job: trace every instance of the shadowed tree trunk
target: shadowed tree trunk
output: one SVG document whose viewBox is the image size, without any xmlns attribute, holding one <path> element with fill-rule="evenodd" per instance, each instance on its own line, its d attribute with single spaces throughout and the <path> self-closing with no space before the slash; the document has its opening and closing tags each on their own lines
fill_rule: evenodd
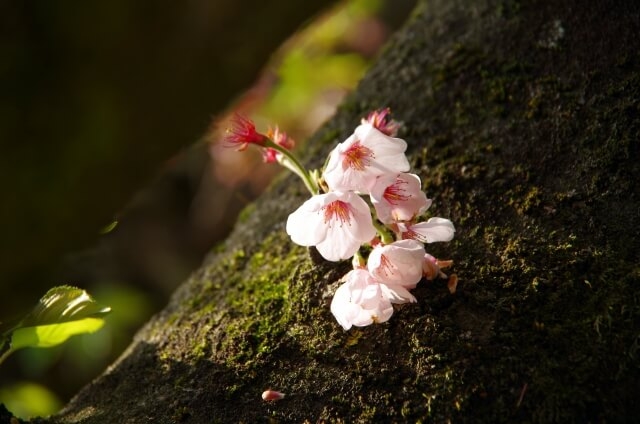
<svg viewBox="0 0 640 424">
<path fill-rule="evenodd" d="M 336 115 L 310 142 L 306 154 L 308 164 L 319 167 L 332 147 L 347 136 L 369 110 L 389 105 L 404 126 L 400 135 L 407 140 L 413 169 L 422 176 L 434 215 L 451 218 L 458 230 L 452 243 L 427 246 L 432 255 L 455 260 L 454 272 L 461 278 L 456 294 L 450 294 L 444 281 L 422 282 L 414 292 L 419 302 L 398 308 L 389 322 L 344 332 L 335 321 L 328 307 L 335 284 L 351 264 L 323 262 L 309 250 L 292 244 L 283 230 L 286 218 L 306 197 L 303 185 L 290 175 L 282 178 L 241 217 L 233 233 L 174 295 L 168 307 L 149 322 L 115 365 L 82 391 L 52 422 L 258 422 L 262 421 L 425 422 L 621 422 L 638 416 L 640 296 L 638 222 L 640 208 L 637 189 L 640 92 L 640 7 L 632 2 L 600 1 L 584 7 L 583 2 L 434 0 L 421 4 L 409 24 L 397 34 L 357 90 Z M 288 393 L 283 401 L 265 404 L 259 396 L 268 387 Z"/>
</svg>

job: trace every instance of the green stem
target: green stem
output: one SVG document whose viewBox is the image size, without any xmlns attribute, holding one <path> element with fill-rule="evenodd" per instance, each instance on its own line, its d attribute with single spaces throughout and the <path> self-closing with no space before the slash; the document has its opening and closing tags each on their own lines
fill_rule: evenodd
<svg viewBox="0 0 640 424">
<path fill-rule="evenodd" d="M 371 213 L 373 224 L 377 231 L 383 244 L 389 244 L 395 241 L 389 230 L 382 222 L 378 220 L 376 211 L 373 206 L 369 205 Z"/>
<path fill-rule="evenodd" d="M 265 146 L 274 149 L 284 155 L 288 160 L 292 166 L 290 169 L 299 176 L 301 177 L 306 187 L 312 195 L 316 195 L 320 193 L 316 183 L 310 175 L 308 171 L 304 168 L 293 154 L 288 150 L 275 143 L 271 140 L 267 140 Z"/>
<path fill-rule="evenodd" d="M 0 363 L 1 365 L 12 352 L 13 354 L 13 350 L 11 349 L 7 349 L 0 357 Z"/>
<path fill-rule="evenodd" d="M 381 222 L 374 218 L 373 220 L 373 224 L 377 231 L 383 244 L 389 244 L 394 242 L 395 241 L 384 224 L 381 223 Z"/>
</svg>

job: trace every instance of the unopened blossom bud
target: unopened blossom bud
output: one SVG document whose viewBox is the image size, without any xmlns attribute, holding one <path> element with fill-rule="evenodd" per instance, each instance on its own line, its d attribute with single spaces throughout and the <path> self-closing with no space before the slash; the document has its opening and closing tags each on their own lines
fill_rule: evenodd
<svg viewBox="0 0 640 424">
<path fill-rule="evenodd" d="M 262 394 L 262 399 L 265 401 L 274 401 L 283 399 L 285 396 L 285 394 L 277 391 L 271 390 L 270 389 L 265 391 Z"/>
<path fill-rule="evenodd" d="M 445 278 L 448 276 L 441 270 L 449 267 L 453 264 L 453 260 L 439 260 L 427 253 L 426 253 L 424 257 L 423 266 L 423 273 L 424 277 L 428 280 L 432 280 L 436 278 Z"/>
<path fill-rule="evenodd" d="M 267 132 L 267 137 L 273 141 L 276 144 L 288 150 L 292 150 L 295 145 L 295 141 L 284 132 L 279 130 L 277 126 L 273 129 L 269 128 Z"/>
<path fill-rule="evenodd" d="M 272 148 L 266 148 L 264 149 L 263 150 L 263 159 L 265 163 L 274 163 L 278 162 L 282 154 L 276 150 Z"/>
<path fill-rule="evenodd" d="M 427 253 L 424 255 L 423 266 L 423 273 L 424 277 L 428 280 L 433 280 L 438 277 L 442 274 L 438 265 L 436 258 L 431 255 Z"/>
<path fill-rule="evenodd" d="M 456 274 L 452 274 L 449 278 L 447 285 L 448 289 L 451 294 L 455 294 L 455 293 L 457 289 L 458 282 L 458 278 Z"/>
<path fill-rule="evenodd" d="M 285 149 L 290 150 L 296 145 L 293 139 L 289 137 L 276 126 L 275 129 L 269 128 L 266 135 L 273 143 L 278 145 Z M 283 154 L 272 147 L 268 147 L 263 150 L 263 158 L 266 163 L 270 163 L 281 162 Z"/>
</svg>

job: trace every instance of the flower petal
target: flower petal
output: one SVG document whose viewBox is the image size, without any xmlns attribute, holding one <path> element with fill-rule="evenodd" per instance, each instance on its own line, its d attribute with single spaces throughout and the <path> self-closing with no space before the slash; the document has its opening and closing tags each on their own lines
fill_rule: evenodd
<svg viewBox="0 0 640 424">
<path fill-rule="evenodd" d="M 314 196 L 289 215 L 286 226 L 286 230 L 294 243 L 304 246 L 316 246 L 321 255 L 326 259 L 332 261 L 339 261 L 353 256 L 363 243 L 367 242 L 374 238 L 376 233 L 368 206 L 360 196 L 352 192 L 345 192 L 335 191 L 324 194 Z"/>
<path fill-rule="evenodd" d="M 340 325 L 347 331 L 352 326 L 365 326 L 374 323 L 379 323 L 387 321 L 393 313 L 393 308 L 388 298 L 384 296 L 382 289 L 382 285 L 378 282 L 364 269 L 354 269 L 342 278 L 346 281 L 337 290 L 333 298 L 331 305 L 331 311 Z"/>
<path fill-rule="evenodd" d="M 421 181 L 418 175 L 406 173 L 398 174 L 386 174 L 379 176 L 370 191 L 371 200 L 379 220 L 386 224 L 391 224 L 400 221 L 411 221 L 417 216 L 421 215 L 431 204 L 431 200 L 427 198 L 425 194 L 421 189 Z"/>
<path fill-rule="evenodd" d="M 286 225 L 286 231 L 294 243 L 303 246 L 313 246 L 319 243 L 326 238 L 327 228 L 323 223 L 324 218 L 321 209 L 324 202 L 318 196 L 314 196 L 308 200 L 295 211 L 289 215 Z"/>
<path fill-rule="evenodd" d="M 400 285 L 388 284 L 381 284 L 381 289 L 384 296 L 392 303 L 398 304 L 409 303 L 414 303 L 418 300 L 408 291 L 408 289 Z"/>
<path fill-rule="evenodd" d="M 401 285 L 407 288 L 414 288 L 416 284 L 420 281 L 423 275 L 423 264 L 425 252 L 423 245 L 415 240 L 408 239 L 397 241 L 387 245 L 375 247 L 370 254 L 367 263 L 368 270 L 374 278 L 385 284 Z"/>
<path fill-rule="evenodd" d="M 447 219 L 438 217 L 434 217 L 425 222 L 422 222 L 409 226 L 410 231 L 416 234 L 417 237 L 420 241 L 428 243 L 437 242 L 444 242 L 452 240 L 454 236 L 455 229 L 451 221 Z"/>
</svg>

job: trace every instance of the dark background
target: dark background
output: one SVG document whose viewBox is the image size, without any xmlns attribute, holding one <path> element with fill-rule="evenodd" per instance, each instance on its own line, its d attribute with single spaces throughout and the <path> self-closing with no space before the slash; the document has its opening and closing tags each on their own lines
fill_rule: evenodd
<svg viewBox="0 0 640 424">
<path fill-rule="evenodd" d="M 20 351 L 0 367 L 0 396 L 5 396 L 13 383 L 30 379 L 53 389 L 64 402 L 119 354 L 140 324 L 163 305 L 174 288 L 199 265 L 204 254 L 229 232 L 239 210 L 258 194 L 272 172 L 259 182 L 230 178 L 234 183 L 219 182 L 221 163 L 211 159 L 211 144 L 218 136 L 214 123 L 236 99 L 234 108 L 249 113 L 279 84 L 278 78 L 263 68 L 286 38 L 312 20 L 320 18 L 336 1 L 279 2 L 277 6 L 253 0 L 193 0 L 189 2 L 107 0 L 92 2 L 0 1 L 0 197 L 0 326 L 5 331 L 53 285 L 70 284 L 87 289 L 98 301 L 114 308 L 107 328 L 96 334 L 53 349 Z M 330 47 L 331 55 L 359 54 L 366 63 L 392 28 L 404 21 L 413 1 L 384 4 L 376 16 L 353 25 L 358 31 L 337 30 L 344 39 Z M 259 157 L 251 156 L 238 166 L 250 169 L 259 165 Z M 315 129 L 291 122 L 301 137 Z M 343 84 L 353 86 L 360 68 L 348 68 L 354 80 Z M 105 235 L 103 231 L 116 221 L 117 225 Z M 238 95 L 253 85 L 250 94 Z M 329 99 L 334 108 L 338 98 Z"/>
</svg>

